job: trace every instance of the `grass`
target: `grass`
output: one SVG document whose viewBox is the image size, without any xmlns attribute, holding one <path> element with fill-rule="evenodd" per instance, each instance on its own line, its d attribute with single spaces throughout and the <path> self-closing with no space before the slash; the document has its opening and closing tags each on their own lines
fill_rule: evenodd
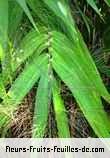
<svg viewBox="0 0 110 158">
<path fill-rule="evenodd" d="M 0 83 L 0 96 L 1 100 L 0 111 L 0 125 L 1 137 L 16 137 L 20 134 L 15 134 L 17 130 L 28 132 L 25 119 L 28 120 L 28 116 L 26 111 L 28 107 L 28 103 L 25 104 L 27 108 L 23 108 L 23 110 L 19 110 L 19 107 L 24 105 L 23 101 L 26 96 L 30 94 L 30 92 L 34 87 L 34 102 L 32 97 L 29 101 L 29 135 L 23 133 L 21 137 L 31 137 L 35 138 L 42 137 L 52 137 L 52 131 L 47 130 L 55 126 L 56 133 L 53 137 L 60 137 L 64 138 L 68 137 L 72 137 L 73 130 L 77 129 L 76 136 L 81 131 L 81 122 L 83 119 L 91 137 L 110 137 L 110 126 L 109 113 L 105 110 L 108 106 L 110 102 L 109 85 L 109 81 L 104 83 L 105 78 L 109 80 L 110 75 L 109 66 L 109 36 L 105 35 L 109 33 L 109 18 L 108 13 L 110 12 L 109 7 L 110 3 L 109 0 L 102 3 L 97 2 L 93 0 L 85 2 L 83 0 L 71 2 L 68 0 L 44 0 L 39 1 L 31 0 L 18 0 L 14 1 L 8 0 L 0 0 L 0 60 L 1 64 Z M 19 115 L 22 119 L 20 126 L 17 126 L 17 120 L 19 120 Z M 62 94 L 63 87 L 68 87 L 65 90 L 65 95 Z M 70 108 L 74 111 L 71 115 L 68 110 Z M 76 113 L 77 109 L 81 113 Z M 106 25 L 107 31 L 104 29 Z M 103 28 L 105 32 L 101 32 Z M 78 117 L 78 121 L 74 119 Z"/>
</svg>

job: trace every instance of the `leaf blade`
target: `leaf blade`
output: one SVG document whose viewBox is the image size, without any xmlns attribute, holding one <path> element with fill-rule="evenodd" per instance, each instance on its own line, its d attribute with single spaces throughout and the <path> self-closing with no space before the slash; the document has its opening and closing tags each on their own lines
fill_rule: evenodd
<svg viewBox="0 0 110 158">
<path fill-rule="evenodd" d="M 22 8 L 26 14 L 32 24 L 37 32 L 39 32 L 37 27 L 31 14 L 29 9 L 25 0 L 16 0 L 18 3 Z"/>
<path fill-rule="evenodd" d="M 36 61 L 36 57 L 34 55 L 33 57 L 20 75 L 15 81 L 13 85 L 12 83 L 12 86 L 9 91 L 7 95 L 8 95 L 9 99 L 5 101 L 10 105 L 13 106 L 13 105 L 17 106 L 16 105 L 20 104 L 20 103 L 24 97 L 29 91 L 38 79 L 42 71 L 43 65 L 46 61 L 47 59 L 46 57 L 41 55 Z"/>
<path fill-rule="evenodd" d="M 70 136 L 68 121 L 66 113 L 66 109 L 63 102 L 62 98 L 61 98 L 59 89 L 57 81 L 54 79 L 53 82 L 52 93 L 53 91 L 53 101 L 55 113 L 56 120 L 57 122 L 58 134 L 59 138 L 69 138 Z"/>
<path fill-rule="evenodd" d="M 31 137 L 37 138 L 41 138 L 43 137 L 45 133 L 45 129 L 47 124 L 49 111 L 50 107 L 51 97 L 51 81 L 49 75 L 49 68 L 47 62 L 45 66 L 45 67 L 40 79 L 38 87 L 36 96 L 36 100 L 34 112 L 33 127 L 33 136 Z"/>
</svg>

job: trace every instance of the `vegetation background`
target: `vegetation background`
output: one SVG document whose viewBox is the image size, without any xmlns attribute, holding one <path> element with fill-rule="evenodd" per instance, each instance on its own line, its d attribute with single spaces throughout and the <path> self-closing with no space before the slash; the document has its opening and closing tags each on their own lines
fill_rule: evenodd
<svg viewBox="0 0 110 158">
<path fill-rule="evenodd" d="M 68 137 L 110 137 L 110 110 L 109 106 L 110 102 L 110 7 L 110 0 L 47 0 L 0 0 L 0 137 L 31 137 L 35 138 L 42 137 L 59 137 L 63 138 Z"/>
</svg>

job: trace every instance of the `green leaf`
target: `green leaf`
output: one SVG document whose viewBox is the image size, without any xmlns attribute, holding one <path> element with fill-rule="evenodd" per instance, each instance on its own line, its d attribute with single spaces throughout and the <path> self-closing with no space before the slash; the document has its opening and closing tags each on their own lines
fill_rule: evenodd
<svg viewBox="0 0 110 158">
<path fill-rule="evenodd" d="M 17 105 L 22 101 L 25 96 L 33 86 L 38 80 L 40 76 L 40 75 L 42 72 L 43 66 L 47 59 L 44 55 L 39 56 L 36 60 L 36 56 L 33 56 L 31 60 L 30 58 L 30 61 L 26 66 L 23 71 L 18 77 L 12 85 L 7 95 L 8 95 L 8 99 L 6 100 L 6 104 L 9 104 L 7 105 L 12 107 L 12 108 Z"/>
<path fill-rule="evenodd" d="M 8 0 L 0 0 L 0 42 L 2 45 L 4 49 L 6 46 L 7 39 L 8 25 Z"/>
<path fill-rule="evenodd" d="M 90 37 L 90 26 L 89 25 L 87 16 L 84 14 L 80 8 L 79 6 L 78 8 L 79 12 L 81 15 L 86 27 L 89 34 Z"/>
<path fill-rule="evenodd" d="M 102 106 L 101 99 L 97 93 L 98 92 L 95 92 L 91 86 L 90 84 L 89 89 L 85 80 L 82 81 L 82 74 L 75 71 L 76 67 L 74 70 L 73 67 L 73 66 L 65 61 L 67 57 L 64 59 L 60 58 L 57 53 L 57 56 L 54 51 L 55 57 L 54 55 L 53 65 L 55 70 L 61 78 L 66 84 L 69 87 L 77 101 L 80 107 L 88 121 L 94 130 L 96 134 L 100 137 L 110 137 L 110 127 L 109 120 L 106 115 Z M 71 66 L 71 71 L 70 69 Z M 97 116 L 96 114 L 97 112 Z"/>
<path fill-rule="evenodd" d="M 57 0 L 51 1 L 53 0 L 44 0 L 44 3 L 47 4 L 48 7 L 61 19 L 62 19 L 63 22 L 69 24 L 70 26 L 73 21 L 71 14 L 71 13 L 69 5 L 68 0 L 63 0 L 61 1 Z"/>
<path fill-rule="evenodd" d="M 110 101 L 110 95 L 107 91 L 101 79 L 98 71 L 95 65 L 93 60 L 90 55 L 88 50 L 83 42 L 82 38 L 79 35 L 78 39 L 79 37 L 78 43 L 75 44 L 77 45 L 73 45 L 67 38 L 61 34 L 57 32 L 53 32 L 53 48 L 57 49 L 57 50 L 59 53 L 64 52 L 66 53 L 62 55 L 70 54 L 70 59 L 68 56 L 68 63 L 73 63 L 74 60 L 74 64 L 75 62 L 78 68 L 79 66 L 79 71 L 77 70 L 80 74 L 80 71 L 83 75 L 83 77 L 82 78 L 88 82 L 88 87 L 89 87 L 91 83 L 91 86 L 92 88 L 98 91 L 98 93 L 102 95 L 109 103 Z M 61 46 L 63 42 L 64 46 L 62 48 Z M 61 50 L 60 52 L 58 51 Z M 77 39 L 77 36 L 76 37 Z"/>
<path fill-rule="evenodd" d="M 58 136 L 61 138 L 69 138 L 70 136 L 68 121 L 66 112 L 67 112 L 62 99 L 60 95 L 60 89 L 59 89 L 57 81 L 54 79 L 52 88 L 53 94 L 53 100 L 55 115 L 57 123 L 58 132 Z"/>
<path fill-rule="evenodd" d="M 110 7 L 110 0 L 105 0 L 106 4 Z"/>
<path fill-rule="evenodd" d="M 2 70 L 3 82 L 6 83 L 5 80 L 6 80 L 10 81 L 11 79 L 11 62 L 10 64 L 11 58 L 9 50 L 8 43 L 9 42 L 8 39 L 8 0 L 0 0 L 0 41 L 1 47 L 0 45 L 1 49 L 0 47 L 1 50 L 0 51 L 2 54 L 2 61 L 1 59 Z"/>
<path fill-rule="evenodd" d="M 36 25 L 30 12 L 30 10 L 29 10 L 25 0 L 16 0 L 22 8 L 28 17 L 30 21 L 33 25 L 37 32 L 39 32 L 37 27 L 36 26 Z"/>
<path fill-rule="evenodd" d="M 34 85 L 38 80 L 40 76 L 41 75 L 44 68 L 45 63 L 47 63 L 47 57 L 43 55 L 39 56 L 37 60 L 35 55 L 31 58 L 30 59 L 28 65 L 27 64 L 23 71 L 14 82 L 8 92 L 6 96 L 4 101 L 3 102 L 1 106 L 0 104 L 0 114 L 1 112 L 0 119 L 2 120 L 0 124 L 0 128 L 6 127 L 8 123 L 9 124 L 12 119 L 13 115 L 13 113 L 16 109 L 18 104 L 20 104 L 23 99 L 29 91 Z"/>
<path fill-rule="evenodd" d="M 3 82 L 1 74 L 0 77 L 0 98 L 4 99 L 6 96 L 6 92 Z"/>
<path fill-rule="evenodd" d="M 69 44 L 66 42 L 64 42 L 65 37 L 64 39 L 63 37 L 63 41 L 61 41 L 61 37 L 59 41 L 57 38 L 56 43 L 54 39 L 53 42 L 53 48 L 52 46 L 53 54 L 52 52 L 53 58 L 53 66 L 56 72 L 70 89 L 84 114 L 91 126 L 94 130 L 96 134 L 100 137 L 110 137 L 110 125 L 109 120 L 103 108 L 100 97 L 104 95 L 105 98 L 106 96 L 106 94 L 105 89 L 103 84 L 98 81 L 100 80 L 97 79 L 98 73 L 96 77 L 94 77 L 94 72 L 90 71 L 88 67 L 86 67 L 86 66 L 83 60 L 79 57 L 78 50 L 81 54 L 80 50 L 68 48 Z M 63 46 L 61 46 L 61 43 L 63 43 Z M 89 59 L 88 62 L 89 65 L 91 65 L 91 63 L 89 64 Z M 60 35 L 60 33 L 58 36 L 59 39 Z M 96 83 L 98 84 L 96 87 Z M 98 86 L 101 85 L 101 87 Z M 96 114 L 97 111 L 97 116 Z M 88 73 L 89 71 L 89 75 Z"/>
<path fill-rule="evenodd" d="M 86 0 L 89 5 L 95 10 L 98 15 L 102 18 L 102 13 L 101 15 L 100 11 L 97 6 L 95 0 Z"/>
<path fill-rule="evenodd" d="M 0 121 L 1 119 L 0 124 L 0 130 L 4 129 L 8 129 L 7 128 L 9 125 L 10 120 L 11 121 L 10 117 L 8 115 L 8 109 L 6 112 L 6 109 L 0 107 Z M 7 133 L 2 133 L 4 135 Z"/>
<path fill-rule="evenodd" d="M 35 137 L 40 138 L 44 136 L 47 123 L 48 119 L 49 109 L 50 109 L 51 95 L 51 80 L 49 74 L 49 68 L 47 62 L 44 69 L 44 70 L 41 75 L 41 76 L 38 87 L 37 91 L 36 100 L 34 112 L 33 125 L 33 137 Z"/>
<path fill-rule="evenodd" d="M 4 53 L 2 45 L 0 43 L 0 60 L 3 60 L 4 56 Z"/>
<path fill-rule="evenodd" d="M 69 10 L 68 3 L 66 0 L 59 1 L 59 0 L 52 1 L 50 0 L 45 0 L 44 2 L 58 15 L 56 16 L 62 17 L 60 18 L 66 17 L 67 19 L 68 13 L 68 8 Z M 60 16 L 63 15 L 63 17 Z"/>
<path fill-rule="evenodd" d="M 22 19 L 23 15 L 23 11 L 21 7 L 20 7 L 18 3 L 15 2 L 17 1 L 9 1 L 9 26 L 8 31 L 10 39 L 11 37 L 12 42 L 16 36 L 15 36 L 18 29 L 19 26 L 20 28 L 20 23 Z"/>
<path fill-rule="evenodd" d="M 24 38 L 21 42 L 19 47 L 17 48 L 13 54 L 13 71 L 17 70 L 15 69 L 17 68 L 29 57 L 34 53 L 37 52 L 38 56 L 40 54 L 43 49 L 47 47 L 46 44 L 47 39 L 48 41 L 48 35 L 46 35 L 43 33 L 39 34 L 35 31 L 30 31 Z M 41 50 L 39 51 L 37 50 L 40 46 Z"/>
</svg>

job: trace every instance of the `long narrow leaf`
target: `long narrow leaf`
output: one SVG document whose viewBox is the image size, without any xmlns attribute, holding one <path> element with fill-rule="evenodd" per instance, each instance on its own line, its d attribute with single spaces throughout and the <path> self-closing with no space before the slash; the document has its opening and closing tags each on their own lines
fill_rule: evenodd
<svg viewBox="0 0 110 158">
<path fill-rule="evenodd" d="M 105 0 L 105 1 L 110 8 L 110 0 Z"/>
<path fill-rule="evenodd" d="M 87 74 L 86 68 L 85 66 L 85 70 L 80 62 L 80 60 L 79 55 L 78 58 L 76 52 L 72 53 L 71 49 L 68 49 L 67 45 L 67 43 L 64 43 L 64 39 L 63 42 L 64 46 L 62 48 L 60 43 L 59 45 L 57 39 L 55 43 L 53 40 L 53 66 L 55 70 L 61 78 L 66 84 L 70 89 L 75 97 L 78 103 L 88 121 L 91 125 L 95 132 L 99 137 L 109 137 L 110 135 L 109 130 L 110 132 L 110 127 L 109 120 L 107 117 L 102 105 L 101 100 L 101 94 L 106 96 L 106 92 L 103 93 L 101 89 L 95 85 L 95 84 L 91 79 L 91 83 L 89 77 L 89 76 L 93 77 L 93 80 L 95 80 L 94 76 L 92 76 L 91 70 L 88 77 Z M 81 60 L 82 64 L 83 62 L 83 60 Z M 96 114 L 96 110 L 97 112 L 97 117 Z"/>
<path fill-rule="evenodd" d="M 3 49 L 5 47 L 7 39 L 8 25 L 8 0 L 0 0 L 0 42 L 2 43 Z"/>
<path fill-rule="evenodd" d="M 38 28 L 37 28 L 32 16 L 28 7 L 25 0 L 16 0 L 20 5 L 28 17 L 30 21 L 33 25 L 36 30 L 37 32 L 38 30 Z"/>
<path fill-rule="evenodd" d="M 6 97 L 6 91 L 3 83 L 2 76 L 0 76 L 0 98 L 2 99 Z"/>
<path fill-rule="evenodd" d="M 8 2 L 9 4 L 9 25 L 8 29 L 9 37 L 11 38 L 12 42 L 16 36 L 15 36 L 18 29 L 19 26 L 20 28 L 20 23 L 22 19 L 23 14 L 23 10 L 22 9 L 19 5 L 19 4 L 15 2 L 17 1 L 10 1 Z"/>
<path fill-rule="evenodd" d="M 65 107 L 62 99 L 60 95 L 60 91 L 58 85 L 58 84 L 54 78 L 52 90 L 53 90 L 53 101 L 55 113 L 56 121 L 57 121 L 58 135 L 60 138 L 68 138 L 70 137 L 69 126 L 66 112 L 66 108 Z"/>
<path fill-rule="evenodd" d="M 88 121 L 91 125 L 95 132 L 99 137 L 110 137 L 110 127 L 109 120 L 106 115 L 102 106 L 101 99 L 97 93 L 92 88 L 88 87 L 90 88 L 84 86 L 85 84 L 86 83 L 82 81 L 81 74 L 77 74 L 73 68 L 74 67 L 70 65 L 65 61 L 64 63 L 64 60 L 67 60 L 60 57 L 54 53 L 55 54 L 53 62 L 53 65 L 55 70 L 61 78 L 66 84 L 69 87 L 76 99 L 79 104 L 80 107 Z M 71 66 L 71 71 L 70 69 Z M 97 116 L 96 114 L 97 112 Z"/>
<path fill-rule="evenodd" d="M 86 0 L 89 5 L 95 10 L 98 15 L 99 13 L 99 15 L 102 19 L 102 16 L 96 4 L 96 1 L 94 0 Z"/>
<path fill-rule="evenodd" d="M 50 107 L 51 97 L 51 81 L 49 75 L 49 70 L 47 62 L 44 69 L 44 71 L 42 73 L 39 84 L 37 91 L 36 100 L 34 113 L 33 126 L 33 137 L 43 137 L 45 133 L 46 126 L 47 124 L 49 111 Z"/>
<path fill-rule="evenodd" d="M 84 48 L 86 52 L 85 56 L 82 51 L 83 44 L 82 47 L 78 47 L 75 45 L 73 46 L 71 42 L 72 41 L 70 41 L 59 33 L 58 32 L 54 32 L 53 35 L 53 48 L 57 49 L 57 51 L 61 54 L 61 52 L 66 52 L 62 54 L 64 57 L 66 54 L 69 55 L 67 59 L 68 59 L 68 63 L 71 63 L 74 67 L 73 60 L 76 66 L 76 68 L 77 70 L 79 66 L 79 70 L 78 72 L 83 74 L 82 79 L 87 80 L 89 86 L 88 87 L 91 85 L 92 89 L 94 89 L 109 102 L 110 100 L 110 96 L 101 80 L 99 73 L 90 55 L 89 54 L 88 49 L 87 51 L 86 47 Z M 61 47 L 62 42 L 63 43 L 65 43 L 63 47 Z M 59 50 L 60 50 L 62 51 L 59 52 Z M 69 57 L 70 55 L 70 59 Z"/>
</svg>

